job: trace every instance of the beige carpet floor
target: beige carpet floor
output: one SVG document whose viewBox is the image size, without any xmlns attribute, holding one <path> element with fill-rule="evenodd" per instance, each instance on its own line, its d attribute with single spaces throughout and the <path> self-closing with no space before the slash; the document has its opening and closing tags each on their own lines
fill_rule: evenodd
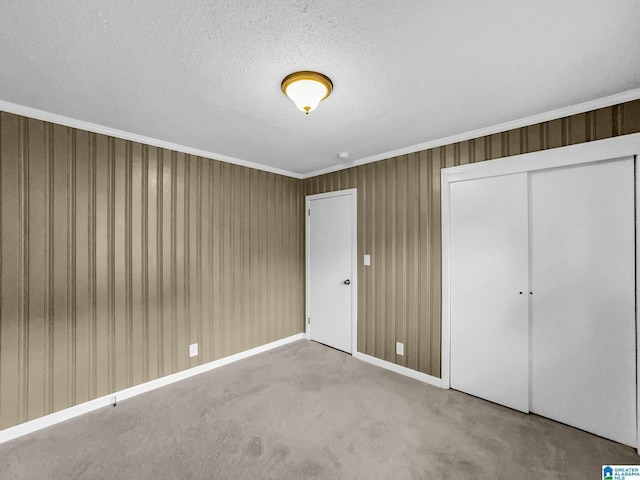
<svg viewBox="0 0 640 480">
<path fill-rule="evenodd" d="M 380 479 L 536 479 L 601 479 L 602 464 L 640 464 L 636 450 L 534 415 L 525 415 L 452 390 L 442 390 L 370 365 L 327 347 L 304 340 L 209 372 L 0 445 L 0 480 L 86 479 Z"/>
</svg>

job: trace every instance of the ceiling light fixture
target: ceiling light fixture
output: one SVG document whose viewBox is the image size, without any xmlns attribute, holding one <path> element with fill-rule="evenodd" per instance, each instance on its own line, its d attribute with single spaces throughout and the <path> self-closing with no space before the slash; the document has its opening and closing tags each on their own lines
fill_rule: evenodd
<svg viewBox="0 0 640 480">
<path fill-rule="evenodd" d="M 311 111 L 315 110 L 320 102 L 329 96 L 332 91 L 333 87 L 332 81 L 326 76 L 320 73 L 309 71 L 299 71 L 291 74 L 284 78 L 281 85 L 282 92 L 294 102 L 299 109 L 307 114 Z"/>
</svg>

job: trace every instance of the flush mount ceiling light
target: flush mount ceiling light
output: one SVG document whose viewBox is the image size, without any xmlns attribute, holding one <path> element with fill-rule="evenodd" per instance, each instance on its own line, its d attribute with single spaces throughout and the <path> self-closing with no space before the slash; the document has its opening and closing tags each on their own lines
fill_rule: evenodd
<svg viewBox="0 0 640 480">
<path fill-rule="evenodd" d="M 291 74 L 284 78 L 281 85 L 282 92 L 292 100 L 300 110 L 307 114 L 311 111 L 315 110 L 320 102 L 329 96 L 333 88 L 332 81 L 326 76 L 320 73 L 309 71 L 299 71 Z"/>
</svg>

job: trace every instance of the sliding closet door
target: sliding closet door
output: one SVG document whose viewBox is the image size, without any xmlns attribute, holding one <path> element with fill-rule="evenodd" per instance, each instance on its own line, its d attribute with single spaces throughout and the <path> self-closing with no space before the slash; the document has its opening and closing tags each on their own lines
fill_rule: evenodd
<svg viewBox="0 0 640 480">
<path fill-rule="evenodd" d="M 531 205 L 532 345 L 531 411 L 625 444 L 636 445 L 636 398 L 634 292 L 634 170 L 632 158 L 531 173 Z"/>
<path fill-rule="evenodd" d="M 526 173 L 458 182 L 450 185 L 451 221 L 450 227 L 451 293 L 451 349 L 450 382 L 452 388 L 522 411 L 528 411 L 528 332 L 527 265 L 528 261 L 527 178 Z"/>
</svg>

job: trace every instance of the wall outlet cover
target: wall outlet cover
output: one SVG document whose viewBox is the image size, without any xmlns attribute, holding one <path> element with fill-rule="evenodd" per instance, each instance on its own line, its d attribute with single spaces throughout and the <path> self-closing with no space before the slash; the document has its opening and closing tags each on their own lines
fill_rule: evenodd
<svg viewBox="0 0 640 480">
<path fill-rule="evenodd" d="M 396 354 L 399 355 L 404 355 L 404 344 L 400 342 L 396 342 Z"/>
<path fill-rule="evenodd" d="M 370 266 L 371 264 L 371 256 L 369 254 L 365 254 L 364 257 L 364 265 L 366 266 Z"/>
<path fill-rule="evenodd" d="M 189 345 L 189 356 L 192 357 L 197 356 L 198 354 L 198 343 L 194 343 Z"/>
</svg>

